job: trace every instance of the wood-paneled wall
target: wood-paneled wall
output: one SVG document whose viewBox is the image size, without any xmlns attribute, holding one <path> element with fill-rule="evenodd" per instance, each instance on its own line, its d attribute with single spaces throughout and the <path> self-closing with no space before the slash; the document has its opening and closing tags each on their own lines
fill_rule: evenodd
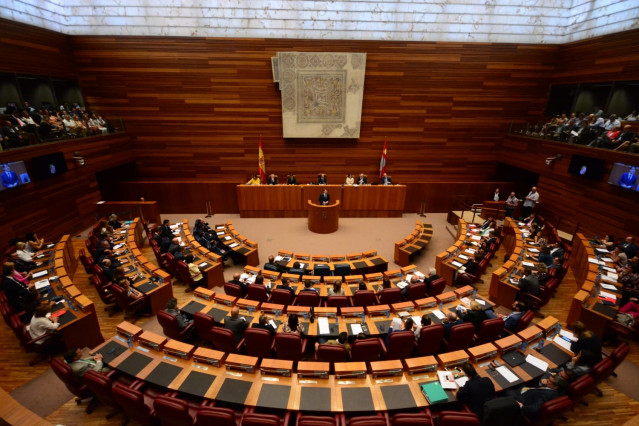
<svg viewBox="0 0 639 426">
<path fill-rule="evenodd" d="M 8 151 L 0 153 L 0 163 L 22 160 L 29 166 L 31 157 L 63 151 L 69 171 L 60 176 L 38 181 L 34 180 L 29 184 L 0 192 L 0 234 L 2 238 L 2 248 L 12 237 L 23 236 L 26 232 L 35 231 L 40 236 L 49 240 L 58 238 L 62 235 L 80 231 L 95 223 L 96 202 L 102 199 L 95 173 L 131 161 L 133 151 L 130 136 L 121 134 L 57 142 Z M 78 151 L 85 159 L 85 166 L 79 168 L 72 159 L 74 151 Z"/>
<path fill-rule="evenodd" d="M 639 211 L 639 193 L 610 185 L 606 182 L 614 162 L 629 164 L 639 164 L 639 156 L 601 149 L 590 148 L 582 146 L 517 136 L 509 136 L 503 141 L 500 158 L 502 162 L 538 173 L 540 177 L 537 185 L 540 196 L 539 212 L 560 229 L 571 233 L 579 225 L 580 232 L 591 236 L 612 233 L 615 237 L 628 234 L 639 235 L 639 223 L 636 216 Z M 597 181 L 584 178 L 567 173 L 572 154 L 594 157 L 605 160 L 605 168 L 602 179 Z M 563 158 L 554 162 L 551 166 L 546 166 L 544 159 L 555 156 L 562 153 Z M 516 194 L 523 197 L 527 194 Z"/>
</svg>

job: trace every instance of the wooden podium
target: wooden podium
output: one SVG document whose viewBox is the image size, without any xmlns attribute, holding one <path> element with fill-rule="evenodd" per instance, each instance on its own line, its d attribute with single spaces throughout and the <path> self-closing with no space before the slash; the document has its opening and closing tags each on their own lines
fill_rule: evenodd
<svg viewBox="0 0 639 426">
<path fill-rule="evenodd" d="M 308 229 L 313 232 L 323 234 L 333 233 L 339 229 L 339 216 L 340 202 L 338 199 L 334 204 L 323 206 L 325 205 L 320 205 L 308 200 Z"/>
</svg>

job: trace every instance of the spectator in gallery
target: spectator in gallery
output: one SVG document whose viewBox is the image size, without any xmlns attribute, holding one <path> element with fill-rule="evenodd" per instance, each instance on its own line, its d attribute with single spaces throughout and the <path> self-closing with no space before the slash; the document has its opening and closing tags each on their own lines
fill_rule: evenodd
<svg viewBox="0 0 639 426">
<path fill-rule="evenodd" d="M 318 173 L 317 184 L 319 185 L 323 185 L 327 184 L 327 180 L 326 175 L 325 173 L 320 173 L 319 175 Z"/>
<path fill-rule="evenodd" d="M 274 174 L 270 174 L 267 180 L 267 184 L 270 185 L 277 185 L 278 183 L 278 176 Z"/>
<path fill-rule="evenodd" d="M 493 195 L 493 201 L 499 201 L 500 199 L 500 195 L 499 188 L 496 188 L 496 189 Z"/>
<path fill-rule="evenodd" d="M 13 148 L 28 144 L 26 136 L 23 136 L 22 132 L 19 126 L 12 124 L 9 120 L 5 121 L 5 126 L 1 129 L 2 137 L 2 146 L 5 148 Z"/>
<path fill-rule="evenodd" d="M 297 185 L 297 183 L 296 176 L 293 174 L 289 175 L 288 174 L 287 181 L 287 185 Z"/>
<path fill-rule="evenodd" d="M 536 187 L 532 187 L 530 192 L 526 197 L 523 204 L 523 211 L 524 217 L 529 217 L 531 214 L 535 206 L 539 201 L 539 194 Z"/>
<path fill-rule="evenodd" d="M 354 185 L 355 181 L 354 177 L 349 173 L 346 177 L 345 181 L 345 185 Z"/>
<path fill-rule="evenodd" d="M 261 184 L 261 180 L 259 176 L 256 174 L 254 174 L 251 179 L 247 182 L 247 185 L 259 185 Z"/>
<path fill-rule="evenodd" d="M 361 173 L 358 178 L 357 180 L 357 184 L 360 185 L 367 185 L 367 177 L 365 174 Z"/>
<path fill-rule="evenodd" d="M 638 121 L 639 119 L 639 117 L 636 110 L 633 110 L 629 115 L 624 118 L 625 121 Z"/>
</svg>

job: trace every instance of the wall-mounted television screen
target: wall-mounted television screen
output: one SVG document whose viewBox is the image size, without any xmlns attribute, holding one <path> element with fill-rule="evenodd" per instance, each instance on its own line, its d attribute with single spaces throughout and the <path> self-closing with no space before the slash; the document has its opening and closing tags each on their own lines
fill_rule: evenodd
<svg viewBox="0 0 639 426">
<path fill-rule="evenodd" d="M 57 152 L 46 155 L 32 158 L 32 174 L 34 179 L 44 179 L 62 174 L 67 171 L 67 165 L 62 152 Z"/>
<path fill-rule="evenodd" d="M 0 170 L 2 174 L 0 176 L 1 181 L 0 190 L 1 191 L 8 189 L 17 187 L 31 182 L 23 161 L 13 162 L 0 164 Z"/>
<path fill-rule="evenodd" d="M 611 171 L 608 181 L 609 184 L 632 190 L 639 191 L 639 179 L 637 175 L 639 171 L 639 166 L 633 165 L 628 165 L 621 163 L 615 163 Z"/>
<path fill-rule="evenodd" d="M 604 161 L 600 159 L 578 155 L 573 155 L 568 170 L 569 173 L 586 178 L 597 180 L 602 178 L 604 169 Z"/>
</svg>

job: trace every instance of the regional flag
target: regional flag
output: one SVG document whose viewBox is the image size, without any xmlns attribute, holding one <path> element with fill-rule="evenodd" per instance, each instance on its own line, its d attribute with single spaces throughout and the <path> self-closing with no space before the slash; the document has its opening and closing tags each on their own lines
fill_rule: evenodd
<svg viewBox="0 0 639 426">
<path fill-rule="evenodd" d="M 380 168 L 379 177 L 381 180 L 381 178 L 386 171 L 387 151 L 387 140 L 385 136 L 384 146 L 380 163 Z"/>
<path fill-rule="evenodd" d="M 266 172 L 264 155 L 262 145 L 262 138 L 260 135 L 259 148 L 259 156 L 258 160 L 259 166 L 259 175 L 262 182 L 262 183 L 266 183 L 267 179 L 266 176 Z"/>
</svg>

